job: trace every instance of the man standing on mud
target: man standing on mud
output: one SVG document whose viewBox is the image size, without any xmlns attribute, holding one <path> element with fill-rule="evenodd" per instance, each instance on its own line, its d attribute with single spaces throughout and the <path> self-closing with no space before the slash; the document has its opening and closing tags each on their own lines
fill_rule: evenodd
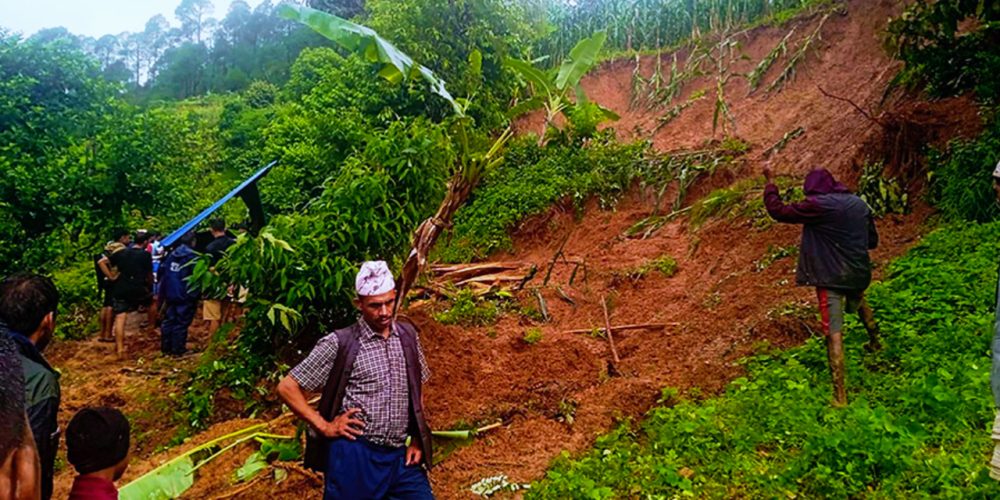
<svg viewBox="0 0 1000 500">
<path fill-rule="evenodd" d="M 386 262 L 364 262 L 356 279 L 357 298 L 355 302 L 361 316 L 354 324 L 321 338 L 310 354 L 279 383 L 278 392 L 283 401 L 311 427 L 305 457 L 306 466 L 325 473 L 324 499 L 380 499 L 384 498 L 433 499 L 426 470 L 432 463 L 431 436 L 422 408 L 422 385 L 429 375 L 416 328 L 407 321 L 394 321 L 395 283 Z M 305 391 L 315 391 L 321 388 L 323 392 L 318 411 L 308 405 Z"/>
<path fill-rule="evenodd" d="M 845 312 L 857 312 L 870 337 L 869 350 L 880 349 L 878 330 L 872 312 L 863 295 L 871 281 L 871 263 L 868 251 L 877 247 L 878 239 L 871 210 L 866 203 L 840 183 L 826 169 L 818 168 L 808 173 L 804 185 L 806 200 L 785 205 L 776 186 L 773 182 L 770 167 L 766 166 L 763 173 L 767 182 L 764 193 L 764 204 L 770 216 L 778 222 L 804 225 L 796 273 L 797 285 L 816 287 L 824 333 L 827 337 L 828 354 L 834 389 L 834 404 L 840 407 L 847 404 L 842 332 Z"/>
</svg>

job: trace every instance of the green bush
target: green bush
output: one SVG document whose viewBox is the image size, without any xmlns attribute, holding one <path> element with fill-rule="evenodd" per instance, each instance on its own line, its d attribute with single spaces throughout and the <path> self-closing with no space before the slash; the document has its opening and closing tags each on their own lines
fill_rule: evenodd
<svg viewBox="0 0 1000 500">
<path fill-rule="evenodd" d="M 466 326 L 484 326 L 494 324 L 502 313 L 502 309 L 494 300 L 478 297 L 470 290 L 464 289 L 457 293 L 446 310 L 434 314 L 435 320 L 443 324 L 456 324 Z"/>
<path fill-rule="evenodd" d="M 98 313 L 102 302 L 102 298 L 97 286 L 93 264 L 91 261 L 83 261 L 55 272 L 52 277 L 60 294 L 60 308 L 57 320 L 57 337 L 61 339 L 81 339 L 87 337 L 98 329 Z"/>
<path fill-rule="evenodd" d="M 616 143 L 607 133 L 597 137 L 586 146 L 552 144 L 540 148 L 530 136 L 513 141 L 506 154 L 504 164 L 486 175 L 481 186 L 475 191 L 469 203 L 458 211 L 454 230 L 448 245 L 437 253 L 437 258 L 446 261 L 466 261 L 487 256 L 494 251 L 511 248 L 512 242 L 510 232 L 520 222 L 529 217 L 543 212 L 561 200 L 572 201 L 578 208 L 592 196 L 597 196 L 603 206 L 612 207 L 637 177 L 646 158 L 648 144 L 641 142 L 624 145 Z"/>
<path fill-rule="evenodd" d="M 996 220 L 1000 213 L 993 188 L 992 173 L 1000 159 L 1000 120 L 994 119 L 977 139 L 969 140 L 958 139 L 951 142 L 945 150 L 931 150 L 929 157 L 931 186 L 930 199 L 948 219 L 984 222 Z"/>
<path fill-rule="evenodd" d="M 554 462 L 545 479 L 534 484 L 528 498 L 626 498 L 636 496 L 659 498 L 690 496 L 701 498 L 879 498 L 938 497 L 997 498 L 1000 485 L 989 478 L 987 466 L 992 445 L 987 431 L 993 418 L 993 403 L 989 393 L 990 346 L 994 316 L 995 287 L 1000 249 L 994 243 L 1000 236 L 1000 223 L 957 225 L 938 230 L 889 266 L 885 281 L 873 285 L 868 294 L 887 345 L 878 353 L 865 355 L 863 327 L 850 317 L 845 335 L 850 405 L 840 410 L 829 405 L 831 391 L 824 340 L 812 337 L 801 347 L 746 359 L 747 375 L 732 382 L 722 395 L 702 401 L 686 400 L 652 409 L 641 424 L 626 424 L 596 441 L 594 450 L 574 459 L 566 454 Z"/>
</svg>

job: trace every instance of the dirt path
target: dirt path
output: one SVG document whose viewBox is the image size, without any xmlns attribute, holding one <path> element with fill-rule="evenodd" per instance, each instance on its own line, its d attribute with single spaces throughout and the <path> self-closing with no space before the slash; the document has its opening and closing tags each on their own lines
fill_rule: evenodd
<svg viewBox="0 0 1000 500">
<path fill-rule="evenodd" d="M 114 344 L 99 342 L 95 339 L 82 341 L 55 341 L 44 354 L 61 375 L 62 402 L 59 416 L 60 426 L 63 430 L 74 414 L 83 407 L 101 405 L 119 408 L 129 417 L 132 429 L 132 462 L 139 463 L 151 457 L 157 449 L 168 445 L 173 437 L 177 426 L 173 413 L 173 399 L 181 394 L 185 374 L 196 366 L 197 355 L 176 359 L 162 356 L 159 351 L 159 332 L 139 327 L 146 315 L 134 313 L 129 316 L 126 329 L 126 344 L 129 354 L 127 360 L 119 361 L 114 352 Z M 54 498 L 66 498 L 75 473 L 65 458 L 64 439 L 57 461 Z M 196 320 L 189 336 L 189 349 L 202 350 L 206 342 L 206 333 L 202 321 Z M 125 481 L 136 476 L 141 467 L 135 467 L 126 474 Z"/>
</svg>

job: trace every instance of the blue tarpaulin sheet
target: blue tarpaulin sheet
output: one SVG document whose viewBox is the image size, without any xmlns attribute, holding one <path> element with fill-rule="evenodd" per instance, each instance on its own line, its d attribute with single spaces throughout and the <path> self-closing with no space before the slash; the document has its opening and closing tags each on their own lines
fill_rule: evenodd
<svg viewBox="0 0 1000 500">
<path fill-rule="evenodd" d="M 161 241 L 165 247 L 170 247 L 185 234 L 189 231 L 193 230 L 198 224 L 208 217 L 224 204 L 235 196 L 243 194 L 247 189 L 253 189 L 256 193 L 256 182 L 261 178 L 268 173 L 271 168 L 276 164 L 275 160 L 258 171 L 224 196 Z M 255 212 L 259 212 L 263 215 L 259 207 L 249 207 L 252 215 Z M 258 205 L 260 197 L 256 197 Z M 262 223 L 263 221 L 254 221 Z"/>
</svg>

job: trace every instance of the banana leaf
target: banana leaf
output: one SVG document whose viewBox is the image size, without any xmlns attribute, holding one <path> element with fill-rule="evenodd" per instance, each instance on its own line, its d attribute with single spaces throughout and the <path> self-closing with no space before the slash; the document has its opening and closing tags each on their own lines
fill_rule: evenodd
<svg viewBox="0 0 1000 500">
<path fill-rule="evenodd" d="M 122 487 L 119 491 L 119 500 L 165 500 L 178 497 L 193 485 L 195 469 L 218 455 L 220 449 L 227 447 L 223 444 L 232 441 L 238 441 L 248 435 L 252 436 L 265 428 L 267 424 L 257 424 L 207 442 L 173 459 Z"/>
<path fill-rule="evenodd" d="M 393 83 L 398 83 L 419 75 L 429 84 L 431 91 L 448 101 L 457 115 L 464 116 L 464 109 L 447 90 L 444 81 L 437 77 L 432 70 L 414 62 L 412 58 L 397 48 L 370 28 L 352 22 L 331 14 L 304 6 L 285 3 L 278 6 L 277 13 L 283 18 L 301 23 L 311 28 L 321 35 L 333 41 L 345 49 L 361 56 L 368 62 L 381 65 L 379 75 Z"/>
</svg>

